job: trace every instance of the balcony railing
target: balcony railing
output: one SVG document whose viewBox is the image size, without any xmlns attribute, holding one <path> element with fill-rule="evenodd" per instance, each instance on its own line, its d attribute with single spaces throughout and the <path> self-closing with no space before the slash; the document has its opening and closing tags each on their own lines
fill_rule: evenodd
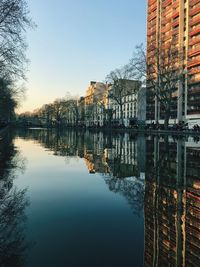
<svg viewBox="0 0 200 267">
<path fill-rule="evenodd" d="M 200 67 L 198 67 L 196 68 L 190 69 L 188 72 L 189 75 L 197 74 L 200 73 Z"/>
<path fill-rule="evenodd" d="M 199 13 L 200 13 L 200 6 L 196 6 L 198 7 L 194 7 L 190 9 L 189 16 L 193 16 Z"/>
<path fill-rule="evenodd" d="M 196 59 L 194 60 L 192 60 L 188 62 L 188 66 L 189 68 L 197 65 L 200 65 L 200 60 Z"/>
<path fill-rule="evenodd" d="M 191 37 L 198 34 L 199 32 L 200 34 L 200 27 L 199 27 L 195 29 L 194 29 L 189 32 L 189 36 L 191 36 Z"/>
<path fill-rule="evenodd" d="M 176 1 L 178 2 L 174 2 L 172 5 L 172 9 L 173 7 L 174 9 L 178 7 L 179 5 L 179 1 Z"/>
<path fill-rule="evenodd" d="M 198 47 L 189 51 L 188 56 L 194 56 L 200 54 L 200 47 Z"/>
<path fill-rule="evenodd" d="M 155 12 L 152 13 L 154 14 L 149 15 L 148 20 L 149 21 L 153 20 L 156 16 L 158 14 Z"/>
<path fill-rule="evenodd" d="M 190 7 L 192 7 L 197 4 L 200 3 L 200 0 L 191 0 L 190 3 Z"/>
<path fill-rule="evenodd" d="M 177 27 L 175 26 L 179 25 L 179 18 L 175 19 L 172 23 L 172 27 Z"/>
<path fill-rule="evenodd" d="M 172 18 L 175 18 L 179 16 L 179 11 L 176 11 L 176 12 L 172 14 Z"/>
<path fill-rule="evenodd" d="M 162 4 L 163 9 L 165 7 L 166 7 L 172 3 L 172 0 L 165 0 Z"/>
<path fill-rule="evenodd" d="M 154 12 L 156 10 L 157 6 L 157 2 L 155 2 L 155 3 L 149 6 L 148 11 L 150 13 Z"/>
<path fill-rule="evenodd" d="M 199 23 L 200 21 L 200 16 L 198 16 L 198 17 L 190 19 L 189 24 L 191 26 L 193 26 Z"/>
<path fill-rule="evenodd" d="M 189 44 L 190 46 L 194 45 L 198 43 L 200 43 L 200 36 L 196 38 L 190 39 Z"/>
</svg>

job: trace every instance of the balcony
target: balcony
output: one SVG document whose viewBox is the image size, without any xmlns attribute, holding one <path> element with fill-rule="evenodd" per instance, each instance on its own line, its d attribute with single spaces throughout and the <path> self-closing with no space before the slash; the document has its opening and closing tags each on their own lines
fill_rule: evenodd
<svg viewBox="0 0 200 267">
<path fill-rule="evenodd" d="M 157 2 L 157 0 L 149 0 L 149 6 L 150 6 Z"/>
<path fill-rule="evenodd" d="M 199 32 L 200 34 L 200 27 L 199 27 L 195 29 L 194 29 L 189 32 L 189 36 L 191 37 L 198 34 Z"/>
<path fill-rule="evenodd" d="M 194 45 L 198 43 L 200 43 L 200 37 L 196 38 L 190 39 L 189 44 L 190 46 Z"/>
<path fill-rule="evenodd" d="M 148 56 L 150 52 L 154 51 L 156 46 L 156 42 L 152 43 L 149 43 L 147 47 L 149 48 L 147 48 Z"/>
<path fill-rule="evenodd" d="M 172 27 L 177 27 L 175 26 L 179 25 L 179 18 L 175 19 L 172 23 Z"/>
<path fill-rule="evenodd" d="M 198 67 L 196 68 L 190 69 L 188 72 L 189 75 L 197 74 L 200 73 L 200 67 Z"/>
<path fill-rule="evenodd" d="M 191 56 L 195 56 L 199 54 L 200 54 L 200 47 L 198 47 L 189 51 L 188 56 L 193 57 Z"/>
<path fill-rule="evenodd" d="M 172 13 L 172 9 L 170 8 L 169 8 L 166 10 L 162 11 L 161 17 L 162 16 L 164 18 L 168 17 L 166 18 L 171 17 Z"/>
<path fill-rule="evenodd" d="M 147 36 L 149 36 L 153 35 L 156 31 L 156 27 L 151 28 L 149 31 L 148 29 Z"/>
<path fill-rule="evenodd" d="M 200 115 L 200 112 L 197 110 L 198 111 L 194 110 L 188 110 L 188 115 Z"/>
<path fill-rule="evenodd" d="M 200 83 L 200 78 L 191 78 L 189 82 L 190 85 Z"/>
<path fill-rule="evenodd" d="M 162 41 L 164 42 L 173 40 L 172 39 L 172 34 L 169 34 L 169 35 L 162 37 Z"/>
<path fill-rule="evenodd" d="M 147 36 L 147 43 L 148 45 L 152 44 L 156 42 L 156 34 L 149 36 Z"/>
<path fill-rule="evenodd" d="M 154 12 L 157 8 L 157 4 L 155 1 L 155 3 L 150 6 L 149 5 L 148 12 L 150 13 Z"/>
<path fill-rule="evenodd" d="M 164 33 L 165 33 L 171 30 L 171 24 L 167 25 L 167 26 L 162 28 L 161 32 Z"/>
<path fill-rule="evenodd" d="M 200 13 L 200 6 L 195 7 L 191 8 L 190 13 L 189 11 L 189 16 L 193 16 L 199 13 Z"/>
<path fill-rule="evenodd" d="M 178 7 L 179 5 L 179 1 L 176 2 L 175 1 L 172 5 L 173 10 L 174 9 Z"/>
<path fill-rule="evenodd" d="M 188 62 L 188 68 L 195 66 L 200 65 L 200 60 L 198 59 L 194 59 L 196 60 L 192 60 Z"/>
<path fill-rule="evenodd" d="M 195 5 L 196 4 L 200 3 L 200 0 L 191 0 L 190 3 L 190 5 L 191 7 Z"/>
<path fill-rule="evenodd" d="M 148 16 L 148 22 L 149 22 L 155 18 L 156 18 L 156 14 L 157 15 L 155 11 L 154 13 Z"/>
<path fill-rule="evenodd" d="M 179 16 L 179 11 L 177 11 L 173 13 L 172 16 L 173 19 Z"/>
<path fill-rule="evenodd" d="M 172 34 L 175 35 L 179 33 L 179 29 L 178 28 L 174 28 L 176 29 L 173 29 Z"/>
<path fill-rule="evenodd" d="M 189 24 L 189 26 L 193 26 L 199 23 L 200 21 L 200 16 L 197 17 L 192 19 L 190 19 Z"/>
<path fill-rule="evenodd" d="M 166 24 L 171 22 L 172 18 L 170 17 L 166 18 L 162 18 L 162 26 L 165 26 Z"/>
<path fill-rule="evenodd" d="M 191 86 L 189 82 L 189 94 L 191 95 L 195 94 L 193 95 L 197 95 L 198 94 L 199 96 L 200 92 L 200 87 L 196 86 Z"/>
<path fill-rule="evenodd" d="M 169 6 L 172 2 L 172 0 L 165 0 L 162 4 L 162 6 L 163 8 Z"/>
</svg>

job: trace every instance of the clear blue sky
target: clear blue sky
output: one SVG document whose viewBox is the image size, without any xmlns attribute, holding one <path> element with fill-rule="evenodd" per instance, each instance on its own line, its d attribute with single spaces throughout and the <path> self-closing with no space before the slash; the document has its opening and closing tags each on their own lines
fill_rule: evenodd
<svg viewBox="0 0 200 267">
<path fill-rule="evenodd" d="M 73 95 L 84 95 L 90 80 L 103 81 L 105 77 L 110 71 L 127 63 L 133 52 L 135 45 L 145 41 L 146 27 L 146 0 L 28 0 L 31 15 L 38 26 L 35 30 L 28 33 L 28 42 L 29 46 L 27 55 L 30 60 L 29 71 L 27 75 L 28 80 L 27 85 L 27 95 L 26 99 L 22 104 L 20 111 L 32 110 L 39 107 L 43 104 L 51 102 L 57 98 L 65 96 L 68 91 Z"/>
</svg>

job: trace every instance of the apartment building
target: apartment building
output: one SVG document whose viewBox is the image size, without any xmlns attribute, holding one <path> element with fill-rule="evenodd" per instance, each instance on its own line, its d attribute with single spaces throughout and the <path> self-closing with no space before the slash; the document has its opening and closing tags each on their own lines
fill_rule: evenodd
<svg viewBox="0 0 200 267">
<path fill-rule="evenodd" d="M 101 82 L 91 81 L 89 86 L 86 91 L 85 102 L 85 125 L 88 126 L 102 126 L 104 125 L 104 121 L 106 117 L 105 111 L 107 100 L 108 85 L 104 83 Z"/>
<path fill-rule="evenodd" d="M 127 127 L 134 124 L 137 120 L 141 121 L 145 121 L 146 117 L 146 88 L 142 88 L 140 81 L 130 80 L 119 80 L 119 82 L 123 84 L 123 90 L 119 93 L 113 85 L 95 81 L 91 81 L 86 91 L 85 96 L 78 99 L 72 107 L 68 110 L 67 115 L 67 124 L 72 126 L 75 125 L 90 127 L 99 127 L 103 126 L 110 125 L 110 123 L 114 125 L 118 125 L 122 124 Z M 121 109 L 123 113 L 123 123 L 122 121 Z M 120 108 L 120 102 L 122 108 Z"/>
<path fill-rule="evenodd" d="M 155 56 L 155 47 L 168 48 L 172 42 L 182 55 L 181 62 L 178 62 L 183 71 L 184 76 L 177 86 L 177 92 L 174 96 L 171 110 L 170 119 L 170 123 L 185 121 L 192 127 L 195 124 L 200 124 L 200 0 L 148 0 L 147 31 L 147 60 Z M 150 88 L 147 89 L 147 122 L 156 121 L 163 122 L 164 115 L 160 107 L 159 102 L 156 97 L 152 96 L 150 93 Z"/>
<path fill-rule="evenodd" d="M 135 80 L 130 80 L 122 79 L 118 81 L 123 85 L 116 88 L 112 84 L 109 88 L 108 97 L 108 109 L 112 111 L 112 123 L 116 125 L 118 125 L 122 124 L 126 127 L 133 125 L 137 120 L 141 121 L 145 121 L 146 117 L 145 115 L 146 113 L 146 88 L 142 88 L 140 82 Z"/>
</svg>

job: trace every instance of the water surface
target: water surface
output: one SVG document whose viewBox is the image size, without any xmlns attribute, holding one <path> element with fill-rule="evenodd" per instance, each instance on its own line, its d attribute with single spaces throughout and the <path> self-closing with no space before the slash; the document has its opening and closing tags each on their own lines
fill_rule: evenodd
<svg viewBox="0 0 200 267">
<path fill-rule="evenodd" d="M 1 162 L 0 166 L 1 214 L 0 232 L 1 240 L 0 266 L 62 267 L 67 266 L 83 267 L 142 266 L 200 266 L 200 156 L 200 143 L 198 138 L 180 138 L 152 136 L 148 137 L 123 134 L 109 134 L 74 131 L 70 130 L 62 132 L 36 129 L 3 132 L 0 144 L 0 152 Z"/>
</svg>

